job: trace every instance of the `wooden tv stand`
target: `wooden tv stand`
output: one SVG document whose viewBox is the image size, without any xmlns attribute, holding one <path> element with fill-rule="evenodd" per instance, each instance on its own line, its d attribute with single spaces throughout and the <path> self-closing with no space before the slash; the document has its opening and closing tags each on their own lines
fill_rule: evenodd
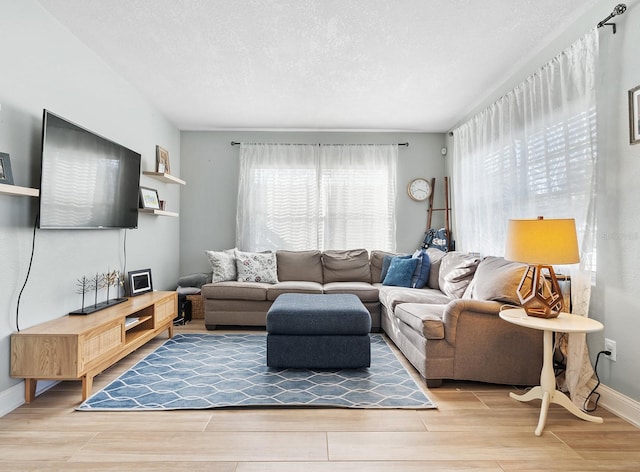
<svg viewBox="0 0 640 472">
<path fill-rule="evenodd" d="M 173 320 L 177 315 L 177 292 L 152 292 L 130 298 L 125 302 L 88 315 L 68 315 L 34 326 L 11 335 L 11 377 L 25 378 L 25 401 L 29 404 L 35 397 L 37 380 L 82 380 L 82 399 L 86 400 L 91 393 L 93 378 L 162 332 L 167 329 L 169 337 L 173 336 Z"/>
</svg>

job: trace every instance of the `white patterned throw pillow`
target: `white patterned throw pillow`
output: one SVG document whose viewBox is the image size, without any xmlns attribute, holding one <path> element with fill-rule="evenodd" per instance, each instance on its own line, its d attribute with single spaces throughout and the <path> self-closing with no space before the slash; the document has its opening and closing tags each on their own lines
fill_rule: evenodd
<svg viewBox="0 0 640 472">
<path fill-rule="evenodd" d="M 237 277 L 235 249 L 231 249 L 223 251 L 212 251 L 206 250 L 205 252 L 208 258 L 212 268 L 212 282 L 235 281 Z"/>
<path fill-rule="evenodd" d="M 276 254 L 272 252 L 268 253 L 248 253 L 235 250 L 236 258 L 237 280 L 241 282 L 253 282 L 274 283 L 278 283 L 277 272 Z"/>
</svg>

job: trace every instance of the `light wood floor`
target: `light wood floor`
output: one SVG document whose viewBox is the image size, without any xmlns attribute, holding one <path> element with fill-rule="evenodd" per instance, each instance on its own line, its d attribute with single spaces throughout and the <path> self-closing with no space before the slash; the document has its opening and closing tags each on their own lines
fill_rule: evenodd
<svg viewBox="0 0 640 472">
<path fill-rule="evenodd" d="M 640 430 L 599 407 L 596 414 L 604 417 L 604 424 L 583 422 L 559 407 L 552 405 L 544 433 L 538 438 L 533 432 L 537 423 L 540 401 L 522 404 L 508 397 L 513 388 L 473 383 L 445 383 L 442 388 L 428 390 L 428 394 L 439 405 L 437 410 L 251 409 L 156 412 L 74 412 L 80 398 L 80 382 L 62 382 L 33 401 L 0 418 L 0 471 L 162 471 L 263 472 L 276 471 L 333 472 L 362 471 L 380 472 L 457 471 L 640 471 Z M 94 391 L 101 388 L 164 341 L 164 334 L 96 378 Z M 177 332 L 205 332 L 201 322 L 195 321 Z"/>
</svg>

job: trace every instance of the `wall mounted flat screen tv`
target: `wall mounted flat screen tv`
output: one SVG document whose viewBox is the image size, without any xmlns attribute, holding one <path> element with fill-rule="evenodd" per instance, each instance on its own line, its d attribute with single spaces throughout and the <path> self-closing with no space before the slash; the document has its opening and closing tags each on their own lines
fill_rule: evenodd
<svg viewBox="0 0 640 472">
<path fill-rule="evenodd" d="M 39 227 L 43 229 L 88 229 L 137 228 L 138 218 L 139 186 L 141 155 L 125 147 L 98 135 L 44 109 L 43 118 Z"/>
</svg>

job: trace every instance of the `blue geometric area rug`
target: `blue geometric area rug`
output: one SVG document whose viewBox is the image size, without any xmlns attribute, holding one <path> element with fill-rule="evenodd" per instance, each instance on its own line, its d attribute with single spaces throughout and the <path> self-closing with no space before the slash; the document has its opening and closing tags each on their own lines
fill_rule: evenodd
<svg viewBox="0 0 640 472">
<path fill-rule="evenodd" d="M 207 409 L 225 407 L 270 406 L 298 407 L 391 408 L 424 409 L 436 407 L 405 369 L 380 334 L 371 335 L 371 368 L 331 370 L 277 369 L 266 366 L 266 335 L 224 334 L 177 334 L 102 390 L 97 392 L 75 409 L 83 411 Z"/>
</svg>

